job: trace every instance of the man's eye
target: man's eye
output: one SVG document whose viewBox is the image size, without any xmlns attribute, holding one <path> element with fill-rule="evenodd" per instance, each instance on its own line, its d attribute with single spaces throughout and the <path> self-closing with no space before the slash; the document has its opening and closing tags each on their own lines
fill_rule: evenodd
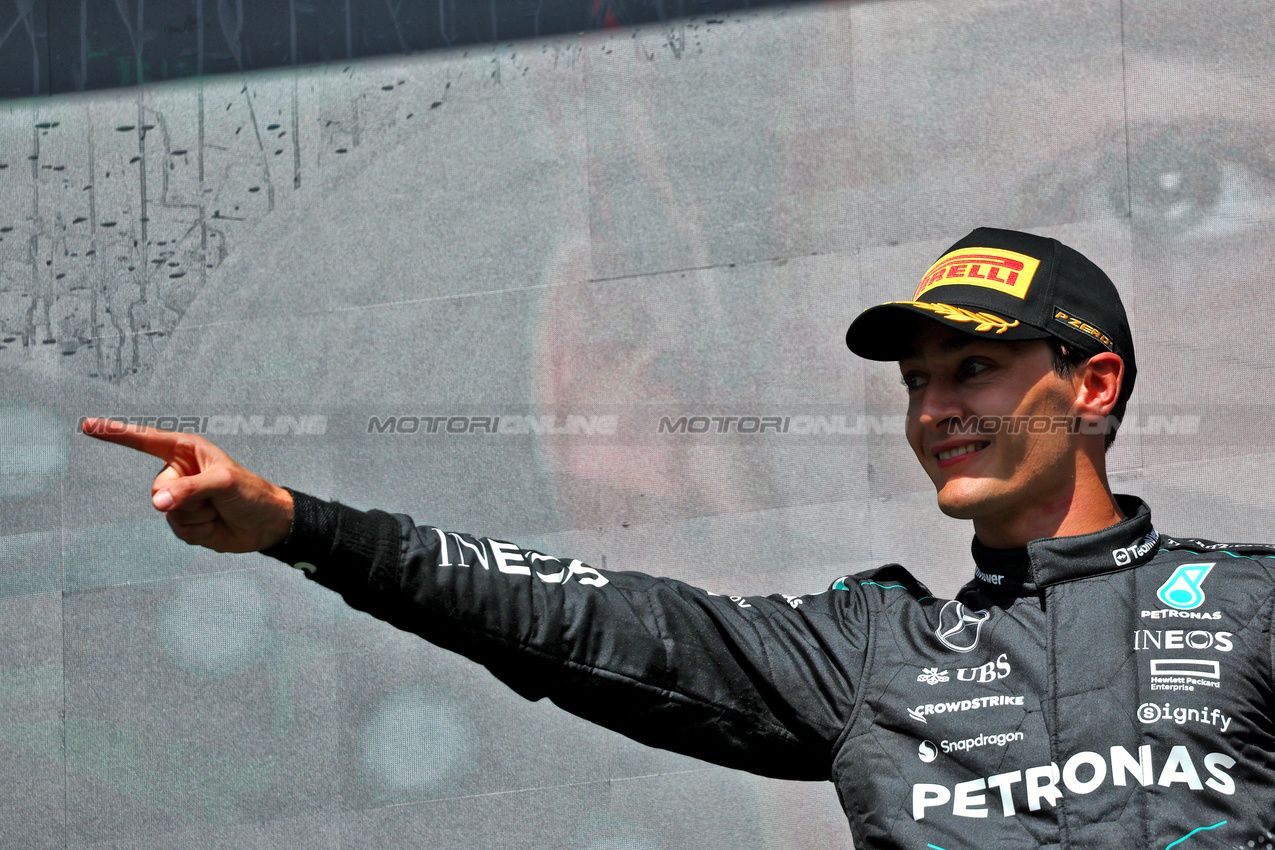
<svg viewBox="0 0 1275 850">
<path fill-rule="evenodd" d="M 901 383 L 910 391 L 918 389 L 924 385 L 924 379 L 917 374 L 903 374 L 900 379 Z"/>
<path fill-rule="evenodd" d="M 1035 207 L 1034 223 L 1042 224 L 1101 215 L 1136 221 L 1148 236 L 1163 242 L 1183 242 L 1232 235 L 1275 216 L 1275 165 L 1267 153 L 1266 143 L 1240 124 L 1215 124 L 1196 134 L 1179 127 L 1143 127 L 1130 130 L 1135 143 L 1129 161 L 1117 143 L 1095 145 L 1109 154 L 1087 169 L 1068 157 L 1029 183 L 1035 188 L 1021 201 Z"/>
<path fill-rule="evenodd" d="M 1270 169 L 1263 147 L 1244 140 L 1237 130 L 1220 127 L 1198 138 L 1188 140 L 1172 130 L 1165 130 L 1148 140 L 1132 161 L 1127 192 L 1134 218 L 1162 238 L 1189 240 L 1229 235 L 1249 227 L 1269 217 L 1273 198 Z"/>
<path fill-rule="evenodd" d="M 961 364 L 958 374 L 959 378 L 967 378 L 977 376 L 989 368 L 988 364 L 978 361 L 966 361 Z"/>
</svg>

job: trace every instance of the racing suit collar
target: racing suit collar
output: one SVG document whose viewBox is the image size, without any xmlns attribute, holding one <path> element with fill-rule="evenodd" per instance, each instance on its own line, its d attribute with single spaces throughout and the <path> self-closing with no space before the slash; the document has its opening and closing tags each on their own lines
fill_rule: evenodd
<svg viewBox="0 0 1275 850">
<path fill-rule="evenodd" d="M 975 583 L 983 588 L 1015 592 L 1030 592 L 1035 588 L 1137 566 L 1151 559 L 1158 547 L 1159 538 L 1151 523 L 1150 509 L 1140 498 L 1116 493 L 1115 498 L 1126 519 L 1104 529 L 1081 535 L 1037 539 L 1020 548 L 998 549 L 985 546 L 975 536 L 971 547 L 976 566 Z"/>
</svg>

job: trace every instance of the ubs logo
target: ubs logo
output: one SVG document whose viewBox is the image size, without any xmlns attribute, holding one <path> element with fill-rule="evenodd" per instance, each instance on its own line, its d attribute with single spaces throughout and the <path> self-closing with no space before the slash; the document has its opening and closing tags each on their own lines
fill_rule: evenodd
<svg viewBox="0 0 1275 850">
<path fill-rule="evenodd" d="M 971 651 L 977 647 L 982 625 L 990 619 L 990 612 L 985 610 L 968 610 L 960 601 L 950 600 L 940 610 L 939 625 L 935 632 L 936 637 L 946 647 L 954 651 L 964 653 Z"/>
</svg>

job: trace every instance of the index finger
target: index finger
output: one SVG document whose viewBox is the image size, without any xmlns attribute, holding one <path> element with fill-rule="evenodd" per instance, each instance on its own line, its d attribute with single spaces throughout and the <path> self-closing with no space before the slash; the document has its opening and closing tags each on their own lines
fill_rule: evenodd
<svg viewBox="0 0 1275 850">
<path fill-rule="evenodd" d="M 170 462 L 174 459 L 179 439 L 189 439 L 189 434 L 96 417 L 85 417 L 80 424 L 82 433 L 105 441 L 122 445 L 154 456 Z"/>
</svg>

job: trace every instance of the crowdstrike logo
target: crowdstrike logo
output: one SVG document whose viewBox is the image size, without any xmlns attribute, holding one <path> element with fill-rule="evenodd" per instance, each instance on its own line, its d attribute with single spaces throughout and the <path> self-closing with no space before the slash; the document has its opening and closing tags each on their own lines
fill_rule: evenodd
<svg viewBox="0 0 1275 850">
<path fill-rule="evenodd" d="M 1183 611 L 1197 608 L 1205 601 L 1205 596 L 1200 586 L 1213 567 L 1213 563 L 1182 564 L 1157 591 L 1157 599 L 1172 608 Z"/>
<path fill-rule="evenodd" d="M 983 624 L 989 620 L 991 615 L 988 610 L 968 610 L 960 601 L 950 600 L 940 610 L 939 625 L 935 632 L 936 637 L 946 647 L 954 651 L 964 653 L 969 652 L 976 648 Z"/>
<path fill-rule="evenodd" d="M 969 699 L 919 705 L 914 708 L 907 709 L 909 716 L 916 721 L 928 724 L 927 716 L 937 714 L 967 712 L 985 708 L 1005 706 L 1023 706 L 1023 696 L 989 696 Z"/>
</svg>

